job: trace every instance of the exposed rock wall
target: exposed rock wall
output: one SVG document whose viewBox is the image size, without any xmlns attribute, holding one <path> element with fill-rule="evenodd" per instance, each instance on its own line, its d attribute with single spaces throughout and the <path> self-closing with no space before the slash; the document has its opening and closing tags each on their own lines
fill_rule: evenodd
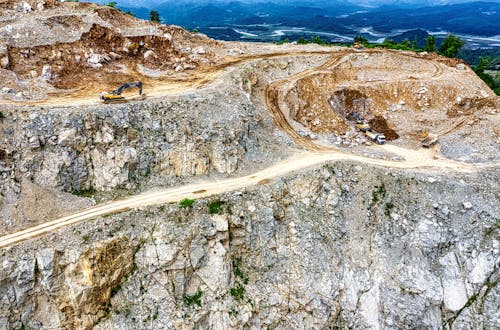
<svg viewBox="0 0 500 330">
<path fill-rule="evenodd" d="M 242 168 L 245 157 L 257 157 L 263 147 L 258 137 L 259 125 L 255 109 L 249 101 L 233 105 L 218 105 L 221 95 L 217 92 L 212 92 L 203 99 L 194 99 L 192 95 L 161 101 L 135 103 L 107 106 L 95 106 L 57 109 L 5 107 L 1 109 L 4 117 L 0 122 L 0 169 L 1 175 L 0 190 L 4 196 L 11 196 L 11 200 L 0 199 L 0 210 L 13 225 L 26 222 L 16 199 L 22 194 L 21 181 L 27 180 L 46 189 L 84 195 L 96 193 L 115 195 L 119 190 L 165 185 L 180 181 L 186 177 L 217 173 L 230 174 Z M 267 147 L 273 142 L 267 139 Z"/>
<path fill-rule="evenodd" d="M 313 329 L 336 328 L 377 329 L 398 329 L 415 328 L 492 329 L 500 327 L 498 277 L 499 258 L 496 173 L 484 172 L 470 175 L 401 172 L 337 162 L 243 191 L 196 202 L 192 209 L 180 209 L 176 204 L 125 213 L 86 223 L 3 250 L 0 256 L 0 327 L 69 328 L 122 329 L 126 328 L 215 329 L 244 328 Z"/>
</svg>

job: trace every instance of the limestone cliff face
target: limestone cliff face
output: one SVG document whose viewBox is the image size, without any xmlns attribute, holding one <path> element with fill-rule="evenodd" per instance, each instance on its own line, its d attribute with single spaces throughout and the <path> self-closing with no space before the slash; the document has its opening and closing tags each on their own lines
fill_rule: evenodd
<svg viewBox="0 0 500 330">
<path fill-rule="evenodd" d="M 39 196 L 49 204 L 47 197 L 51 194 L 73 193 L 83 195 L 98 193 L 112 195 L 118 190 L 131 190 L 170 184 L 180 181 L 186 177 L 210 174 L 232 174 L 240 168 L 246 152 L 258 155 L 261 143 L 253 132 L 258 131 L 259 122 L 255 119 L 256 112 L 249 102 L 236 105 L 230 105 L 222 111 L 216 107 L 218 93 L 206 93 L 212 95 L 202 100 L 193 100 L 190 96 L 170 99 L 162 102 L 145 102 L 121 105 L 50 109 L 36 108 L 3 108 L 4 119 L 0 120 L 0 170 L 2 177 L 0 181 L 0 192 L 8 198 L 0 200 L 0 212 L 9 222 L 6 228 L 12 228 L 26 223 L 55 217 L 54 209 L 43 214 L 43 207 L 38 210 L 38 216 L 32 217 L 33 211 L 27 213 L 22 211 L 37 203 L 36 198 L 24 199 L 26 190 L 22 185 L 23 180 L 46 190 L 47 194 Z M 75 197 L 68 194 L 66 199 L 71 199 L 64 208 L 73 209 Z"/>
<path fill-rule="evenodd" d="M 354 328 L 359 329 L 451 328 L 456 329 L 492 329 L 500 327 L 498 278 L 499 238 L 495 173 L 485 172 L 469 175 L 391 171 L 346 163 L 336 163 L 323 166 L 252 188 L 206 200 L 197 200 L 193 208 L 182 209 L 177 205 L 167 205 L 134 211 L 92 221 L 23 243 L 0 253 L 0 328 L 16 328 L 119 329 L 130 328 L 153 329 L 249 329 L 271 328 L 292 329 Z"/>
</svg>

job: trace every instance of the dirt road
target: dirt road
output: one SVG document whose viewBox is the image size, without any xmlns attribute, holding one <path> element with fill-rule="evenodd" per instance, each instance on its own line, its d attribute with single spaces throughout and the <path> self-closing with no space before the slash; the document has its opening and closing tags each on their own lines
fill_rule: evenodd
<svg viewBox="0 0 500 330">
<path fill-rule="evenodd" d="M 309 56 L 334 54 L 339 52 L 335 47 L 329 50 L 308 52 L 304 51 L 279 52 L 271 53 L 244 55 L 237 57 L 229 57 L 221 60 L 219 64 L 199 69 L 192 72 L 188 75 L 164 76 L 157 78 L 149 78 L 142 76 L 134 70 L 130 73 L 142 80 L 144 86 L 144 92 L 148 98 L 156 98 L 168 95 L 175 95 L 184 93 L 201 88 L 215 81 L 223 73 L 225 69 L 256 60 L 295 56 Z M 102 104 L 98 96 L 101 91 L 112 90 L 119 86 L 107 86 L 103 85 L 98 88 L 87 88 L 72 92 L 57 94 L 52 95 L 45 99 L 37 101 L 23 101 L 21 105 L 40 106 L 77 106 L 97 104 Z M 20 102 L 0 100 L 0 104 L 13 105 L 17 105 L 21 104 Z M 135 90 L 126 98 L 131 101 L 141 99 L 135 96 Z M 345 50 L 340 53 L 345 54 Z"/>
<path fill-rule="evenodd" d="M 310 167 L 330 161 L 349 160 L 372 165 L 404 169 L 432 169 L 445 171 L 472 172 L 482 169 L 493 168 L 497 165 L 474 165 L 457 162 L 436 156 L 432 151 L 413 151 L 393 146 L 385 145 L 384 149 L 406 159 L 402 161 L 393 161 L 378 159 L 373 159 L 341 152 L 302 152 L 287 160 L 274 165 L 261 171 L 243 177 L 212 181 L 204 181 L 179 187 L 152 191 L 128 198 L 107 203 L 58 219 L 36 226 L 11 234 L 0 237 L 0 247 L 7 247 L 18 242 L 48 233 L 66 226 L 101 216 L 118 213 L 151 205 L 177 202 L 185 198 L 203 198 L 233 191 L 263 183 L 273 178 L 280 177 Z"/>
</svg>

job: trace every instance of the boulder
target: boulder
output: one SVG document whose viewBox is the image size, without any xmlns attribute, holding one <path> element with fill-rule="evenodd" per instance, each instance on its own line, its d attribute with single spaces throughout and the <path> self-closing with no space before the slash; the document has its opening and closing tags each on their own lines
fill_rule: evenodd
<svg viewBox="0 0 500 330">
<path fill-rule="evenodd" d="M 0 58 L 0 67 L 3 69 L 7 69 L 9 67 L 10 63 L 9 56 L 7 55 L 8 56 L 4 56 Z"/>
<path fill-rule="evenodd" d="M 114 52 L 111 52 L 108 54 L 111 59 L 114 60 L 119 60 L 123 57 L 122 56 Z"/>
<path fill-rule="evenodd" d="M 204 48 L 205 47 L 199 46 L 193 49 L 193 53 L 201 55 L 202 54 L 206 54 L 206 52 Z"/>
<path fill-rule="evenodd" d="M 154 51 L 150 50 L 147 50 L 144 54 L 144 56 L 143 54 L 145 60 L 146 60 L 151 57 L 157 58 L 157 57 Z"/>
<path fill-rule="evenodd" d="M 30 4 L 26 2 L 23 2 L 22 5 L 21 9 L 23 13 L 27 13 L 32 11 L 33 10 Z"/>
<path fill-rule="evenodd" d="M 164 38 L 171 42 L 172 40 L 172 35 L 169 33 L 165 33 L 163 36 Z"/>
<path fill-rule="evenodd" d="M 43 11 L 45 8 L 45 2 L 43 1 L 39 2 L 37 4 L 37 10 L 39 11 Z"/>
<path fill-rule="evenodd" d="M 53 79 L 55 75 L 52 70 L 52 68 L 50 65 L 46 64 L 45 64 L 42 69 L 42 73 L 41 75 L 42 79 L 49 82 Z"/>
<path fill-rule="evenodd" d="M 98 64 L 104 62 L 105 62 L 105 60 L 101 54 L 97 54 L 91 53 L 87 58 L 87 63 L 92 64 L 90 65 L 95 64 L 93 65 Z"/>
</svg>

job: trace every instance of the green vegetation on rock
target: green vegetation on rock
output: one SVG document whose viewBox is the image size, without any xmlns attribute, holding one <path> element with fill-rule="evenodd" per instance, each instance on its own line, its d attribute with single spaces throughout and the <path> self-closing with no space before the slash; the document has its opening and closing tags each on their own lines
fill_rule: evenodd
<svg viewBox="0 0 500 330">
<path fill-rule="evenodd" d="M 201 298 L 203 293 L 199 290 L 193 295 L 184 295 L 183 297 L 183 301 L 185 305 L 189 307 L 190 306 L 194 305 L 194 304 L 200 307 L 202 306 Z"/>
<path fill-rule="evenodd" d="M 185 198 L 179 202 L 179 208 L 192 208 L 195 202 L 195 201 L 196 200 L 192 199 Z"/>
</svg>

